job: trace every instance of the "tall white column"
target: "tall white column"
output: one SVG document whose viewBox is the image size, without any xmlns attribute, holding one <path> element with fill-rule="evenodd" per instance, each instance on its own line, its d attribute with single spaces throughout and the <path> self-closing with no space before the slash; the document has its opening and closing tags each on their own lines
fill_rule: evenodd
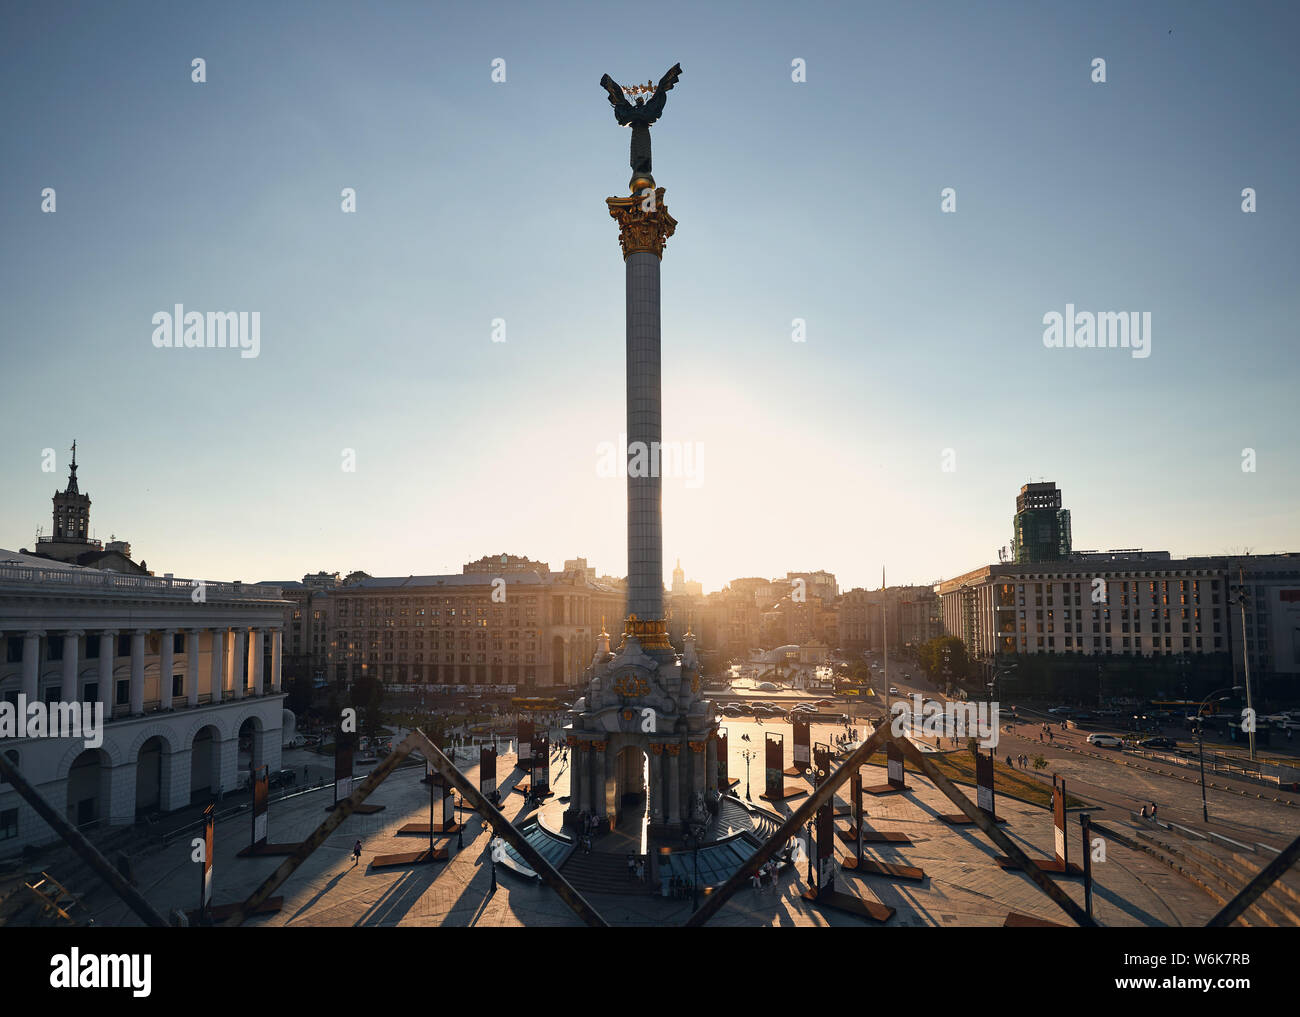
<svg viewBox="0 0 1300 1017">
<path fill-rule="evenodd" d="M 216 704 L 222 702 L 225 679 L 225 652 L 226 630 L 218 628 L 211 631 L 212 642 L 211 655 L 211 703 Z"/>
<path fill-rule="evenodd" d="M 113 673 L 115 662 L 118 630 L 102 630 L 99 634 L 99 656 L 98 669 L 99 701 L 103 703 L 106 717 L 111 717 L 116 703 L 116 693 Z"/>
<path fill-rule="evenodd" d="M 264 695 L 265 676 L 264 671 L 264 629 L 256 627 L 253 631 L 253 636 L 250 642 L 251 668 L 253 683 L 254 695 L 260 697 Z"/>
<path fill-rule="evenodd" d="M 66 702 L 75 702 L 81 699 L 78 681 L 79 649 L 79 639 L 85 633 L 81 630 L 65 630 L 63 640 L 63 649 L 61 699 Z"/>
<path fill-rule="evenodd" d="M 132 631 L 131 654 L 130 700 L 130 713 L 134 716 L 142 715 L 144 711 L 144 664 L 146 631 L 142 629 Z"/>
<path fill-rule="evenodd" d="M 282 692 L 282 641 L 283 633 L 282 629 L 276 628 L 271 631 L 272 642 L 271 647 L 271 690 L 274 695 Z"/>
<path fill-rule="evenodd" d="M 37 701 L 39 697 L 39 673 L 41 640 L 45 633 L 41 630 L 30 630 L 25 633 L 24 638 L 22 692 L 29 703 Z"/>
<path fill-rule="evenodd" d="M 200 665 L 199 656 L 199 642 L 202 629 L 189 629 L 186 634 L 186 646 L 188 667 L 186 692 L 187 698 L 187 707 L 193 708 L 198 706 Z"/>
<path fill-rule="evenodd" d="M 245 698 L 246 684 L 247 646 L 247 630 L 242 627 L 234 630 L 234 648 L 231 661 L 233 698 L 239 700 Z"/>
<path fill-rule="evenodd" d="M 172 707 L 172 677 L 174 669 L 174 629 L 164 629 L 161 633 L 159 668 L 160 681 L 159 686 L 159 698 L 162 709 L 169 711 Z"/>
</svg>

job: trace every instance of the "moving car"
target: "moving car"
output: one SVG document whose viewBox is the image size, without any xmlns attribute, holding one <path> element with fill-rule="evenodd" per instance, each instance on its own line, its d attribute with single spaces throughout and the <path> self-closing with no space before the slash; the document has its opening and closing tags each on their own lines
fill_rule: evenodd
<svg viewBox="0 0 1300 1017">
<path fill-rule="evenodd" d="M 891 686 L 888 691 L 890 695 L 899 695 L 898 688 Z"/>
<path fill-rule="evenodd" d="M 1087 741 L 1088 743 L 1098 747 L 1103 747 L 1120 748 L 1124 744 L 1122 739 L 1116 736 L 1107 734 L 1095 733 L 1088 736 Z"/>
<path fill-rule="evenodd" d="M 1176 748 L 1176 742 L 1172 739 L 1165 737 L 1154 737 L 1143 740 L 1139 743 L 1139 747 L 1144 748 L 1151 748 L 1172 749 Z"/>
</svg>

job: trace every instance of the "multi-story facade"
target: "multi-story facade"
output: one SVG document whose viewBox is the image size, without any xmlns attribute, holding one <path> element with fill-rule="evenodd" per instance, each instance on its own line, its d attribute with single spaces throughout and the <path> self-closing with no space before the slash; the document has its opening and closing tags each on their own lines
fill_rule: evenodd
<svg viewBox="0 0 1300 1017">
<path fill-rule="evenodd" d="M 1172 559 L 1164 552 L 1131 552 L 1088 555 L 1057 563 L 988 565 L 939 584 L 945 633 L 961 637 L 972 657 L 987 661 L 1014 655 L 1132 656 L 1141 658 L 1221 655 L 1223 685 L 1240 682 L 1244 674 L 1240 612 L 1236 599 L 1243 576 L 1247 593 L 1246 640 L 1254 681 L 1300 682 L 1300 554 Z"/>
<path fill-rule="evenodd" d="M 255 764 L 279 769 L 283 706 L 281 687 L 282 629 L 286 604 L 272 588 L 103 571 L 0 550 L 0 698 L 14 710 L 21 704 L 103 704 L 102 744 L 88 748 L 85 738 L 47 737 L 0 738 L 0 749 L 49 802 L 80 826 L 129 824 L 140 814 L 172 811 L 236 786 L 238 770 Z M 51 830 L 14 790 L 0 783 L 0 856 L 55 839 Z M 246 737 L 250 754 L 240 760 L 240 736 Z"/>
<path fill-rule="evenodd" d="M 311 614 L 310 667 L 330 679 L 348 683 L 372 674 L 385 684 L 420 684 L 441 686 L 512 685 L 522 689 L 565 688 L 577 685 L 590 664 L 603 618 L 611 625 L 624 616 L 624 591 L 591 580 L 585 563 L 563 572 L 550 572 L 544 563 L 506 556 L 488 556 L 466 566 L 462 574 L 375 578 L 364 574 L 327 588 L 287 590 L 297 613 Z M 315 637 L 317 623 L 325 626 L 326 637 Z"/>
<path fill-rule="evenodd" d="M 881 650 L 886 646 L 886 624 L 888 628 L 888 646 L 891 651 L 900 651 L 909 646 L 915 647 L 942 633 L 943 628 L 938 597 L 929 586 L 897 586 L 878 590 L 853 589 L 842 595 L 836 605 L 837 645 L 846 651 Z"/>
</svg>

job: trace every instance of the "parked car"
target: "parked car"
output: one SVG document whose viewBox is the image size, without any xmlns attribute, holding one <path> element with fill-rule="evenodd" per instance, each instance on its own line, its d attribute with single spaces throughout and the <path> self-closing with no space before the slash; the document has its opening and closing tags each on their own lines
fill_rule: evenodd
<svg viewBox="0 0 1300 1017">
<path fill-rule="evenodd" d="M 1124 743 L 1122 739 L 1114 735 L 1095 733 L 1088 736 L 1087 741 L 1088 743 L 1098 747 L 1103 747 L 1120 748 Z"/>
<path fill-rule="evenodd" d="M 297 779 L 296 769 L 281 769 L 269 775 L 268 784 L 269 788 L 278 788 L 296 785 Z"/>
<path fill-rule="evenodd" d="M 891 686 L 888 691 L 890 695 L 899 695 L 898 688 Z"/>
<path fill-rule="evenodd" d="M 1054 715 L 1067 715 L 1074 712 L 1072 708 L 1063 706 L 1059 706 L 1054 708 L 1050 708 L 1047 712 Z"/>
</svg>

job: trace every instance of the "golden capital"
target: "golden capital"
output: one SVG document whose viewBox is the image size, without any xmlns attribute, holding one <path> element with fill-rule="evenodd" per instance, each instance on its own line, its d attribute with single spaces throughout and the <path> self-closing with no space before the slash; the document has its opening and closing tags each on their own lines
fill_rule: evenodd
<svg viewBox="0 0 1300 1017">
<path fill-rule="evenodd" d="M 620 650 L 625 645 L 627 637 L 636 637 L 643 649 L 672 649 L 664 619 L 652 619 L 642 620 L 634 613 L 629 615 L 625 622 L 624 637 L 620 644 Z"/>
<path fill-rule="evenodd" d="M 620 241 L 625 259 L 632 253 L 651 253 L 661 259 L 667 238 L 673 235 L 677 223 L 668 213 L 664 200 L 664 188 L 658 187 L 651 194 L 646 187 L 641 194 L 606 199 L 609 213 L 620 225 Z"/>
</svg>

